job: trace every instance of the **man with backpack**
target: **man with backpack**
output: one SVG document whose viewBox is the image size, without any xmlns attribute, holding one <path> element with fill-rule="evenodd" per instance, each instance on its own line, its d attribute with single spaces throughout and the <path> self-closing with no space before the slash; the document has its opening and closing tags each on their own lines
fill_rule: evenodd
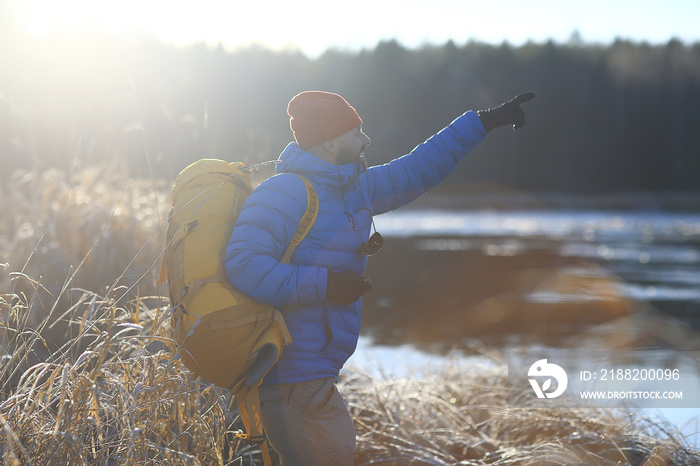
<svg viewBox="0 0 700 466">
<path fill-rule="evenodd" d="M 362 276 L 369 257 L 381 249 L 382 239 L 374 227 L 373 216 L 395 209 L 412 201 L 440 183 L 456 167 L 457 163 L 496 127 L 511 124 L 516 130 L 526 124 L 521 104 L 535 98 L 534 92 L 522 94 L 496 108 L 478 112 L 468 111 L 408 154 L 383 165 L 367 167 L 363 153 L 371 141 L 362 128 L 362 119 L 343 97 L 329 92 L 307 91 L 296 95 L 289 103 L 290 126 L 295 139 L 280 155 L 276 169 L 278 174 L 264 181 L 245 201 L 226 249 L 225 266 L 229 280 L 238 290 L 281 311 L 293 342 L 285 347 L 280 358 L 264 379 L 259 391 L 263 424 L 269 443 L 278 454 L 283 465 L 352 465 L 355 446 L 355 430 L 346 406 L 335 386 L 340 369 L 356 348 L 360 329 L 362 295 L 371 289 L 371 283 Z M 308 193 L 303 178 L 312 184 L 318 196 L 318 213 L 313 225 L 287 262 L 281 259 L 309 205 Z"/>
</svg>

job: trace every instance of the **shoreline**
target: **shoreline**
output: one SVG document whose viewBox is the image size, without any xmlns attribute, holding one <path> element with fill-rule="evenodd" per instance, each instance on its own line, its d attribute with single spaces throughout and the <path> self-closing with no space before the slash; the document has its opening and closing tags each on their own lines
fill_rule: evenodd
<svg viewBox="0 0 700 466">
<path fill-rule="evenodd" d="M 481 210 L 558 210 L 562 209 L 615 211 L 620 210 L 637 211 L 700 212 L 700 192 L 618 192 L 592 194 L 561 192 L 529 192 L 519 191 L 505 187 L 488 186 L 477 184 L 446 184 L 437 187 L 401 209 Z"/>
</svg>

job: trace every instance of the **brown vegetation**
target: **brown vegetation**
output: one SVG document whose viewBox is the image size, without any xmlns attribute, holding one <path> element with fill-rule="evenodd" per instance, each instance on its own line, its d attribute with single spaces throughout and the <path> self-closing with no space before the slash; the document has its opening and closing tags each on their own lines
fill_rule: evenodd
<svg viewBox="0 0 700 466">
<path fill-rule="evenodd" d="M 587 408 L 577 409 L 509 409 L 506 405 L 507 382 L 504 365 L 495 360 L 491 370 L 477 369 L 468 363 L 457 364 L 432 377 L 388 380 L 377 380 L 367 376 L 355 375 L 342 384 L 359 432 L 356 464 L 405 465 L 496 465 L 500 466 L 531 465 L 691 465 L 700 460 L 699 454 L 689 449 L 671 427 L 631 412 Z"/>
</svg>

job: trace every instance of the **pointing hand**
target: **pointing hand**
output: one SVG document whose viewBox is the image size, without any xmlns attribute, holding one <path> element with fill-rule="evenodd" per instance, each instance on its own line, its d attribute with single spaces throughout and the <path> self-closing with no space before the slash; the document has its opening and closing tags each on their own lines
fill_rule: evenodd
<svg viewBox="0 0 700 466">
<path fill-rule="evenodd" d="M 527 124 L 524 111 L 520 105 L 535 98 L 536 93 L 531 91 L 519 95 L 495 108 L 485 110 L 481 110 L 477 112 L 487 133 L 498 126 L 507 125 L 512 125 L 514 130 L 520 129 Z"/>
</svg>

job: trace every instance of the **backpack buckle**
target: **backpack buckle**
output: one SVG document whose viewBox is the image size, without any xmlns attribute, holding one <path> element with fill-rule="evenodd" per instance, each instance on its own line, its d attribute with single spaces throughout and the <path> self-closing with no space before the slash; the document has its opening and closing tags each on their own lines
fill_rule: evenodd
<svg viewBox="0 0 700 466">
<path fill-rule="evenodd" d="M 248 442 L 252 444 L 258 445 L 262 445 L 265 441 L 265 439 L 264 435 L 259 435 L 261 436 L 248 436 Z"/>
<path fill-rule="evenodd" d="M 178 304 L 175 308 L 173 314 L 174 319 L 178 320 L 182 318 L 187 312 L 183 304 Z"/>
<path fill-rule="evenodd" d="M 238 438 L 245 440 L 252 444 L 261 445 L 266 440 L 264 435 L 252 436 L 240 430 L 233 433 Z"/>
</svg>

